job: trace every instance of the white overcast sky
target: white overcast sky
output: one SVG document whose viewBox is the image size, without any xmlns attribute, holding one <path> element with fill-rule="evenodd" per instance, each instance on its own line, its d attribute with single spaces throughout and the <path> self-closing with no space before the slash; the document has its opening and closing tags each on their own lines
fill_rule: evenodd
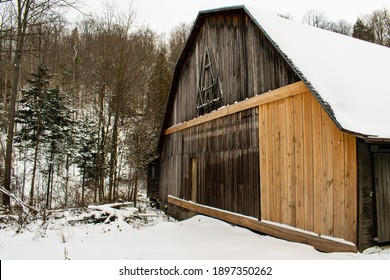
<svg viewBox="0 0 390 280">
<path fill-rule="evenodd" d="M 303 15 L 310 9 L 322 10 L 329 19 L 334 20 L 344 19 L 353 24 L 357 18 L 359 16 L 371 13 L 374 9 L 390 8 L 390 0 L 243 0 L 239 1 L 235 0 L 132 0 L 80 0 L 86 4 L 81 9 L 87 13 L 101 13 L 104 2 L 113 3 L 123 11 L 128 7 L 130 2 L 133 2 L 133 7 L 137 12 L 137 19 L 140 24 L 148 25 L 152 29 L 160 33 L 165 33 L 169 34 L 173 27 L 183 22 L 190 23 L 195 19 L 199 11 L 203 10 L 236 5 L 247 5 L 263 11 L 275 14 L 277 13 L 290 14 L 296 21 L 301 21 Z"/>
</svg>

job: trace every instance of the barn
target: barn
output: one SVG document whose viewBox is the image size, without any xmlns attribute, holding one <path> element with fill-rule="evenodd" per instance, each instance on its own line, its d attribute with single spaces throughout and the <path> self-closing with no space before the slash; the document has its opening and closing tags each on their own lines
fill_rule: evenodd
<svg viewBox="0 0 390 280">
<path fill-rule="evenodd" d="M 309 244 L 322 251 L 356 251 L 390 241 L 390 90 L 389 81 L 390 49 L 331 32 L 304 25 L 243 6 L 234 6 L 200 12 L 176 66 L 169 94 L 158 147 L 158 156 L 152 163 L 154 182 L 158 182 L 159 202 L 173 217 L 184 218 L 199 213 L 207 215 L 260 232 L 288 240 Z"/>
</svg>

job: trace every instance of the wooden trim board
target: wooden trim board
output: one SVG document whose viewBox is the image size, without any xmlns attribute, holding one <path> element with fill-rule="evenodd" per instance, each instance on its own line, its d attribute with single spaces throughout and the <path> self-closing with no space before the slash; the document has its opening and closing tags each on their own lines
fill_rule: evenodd
<svg viewBox="0 0 390 280">
<path fill-rule="evenodd" d="M 310 91 L 302 81 L 300 81 L 259 95 L 237 103 L 224 107 L 218 110 L 183 123 L 175 125 L 166 129 L 165 132 L 165 136 L 191 127 L 197 125 L 211 121 L 216 119 L 248 109 L 256 107 L 260 105 L 269 103 L 273 102 L 292 96 L 298 95 Z"/>
<path fill-rule="evenodd" d="M 294 242 L 297 242 L 310 245 L 320 251 L 327 252 L 357 252 L 357 246 L 333 240 L 286 228 L 256 220 L 255 218 L 245 216 L 231 212 L 214 208 L 188 201 L 169 195 L 168 198 L 168 203 L 172 204 L 191 211 L 209 216 L 259 232 L 279 238 Z"/>
</svg>

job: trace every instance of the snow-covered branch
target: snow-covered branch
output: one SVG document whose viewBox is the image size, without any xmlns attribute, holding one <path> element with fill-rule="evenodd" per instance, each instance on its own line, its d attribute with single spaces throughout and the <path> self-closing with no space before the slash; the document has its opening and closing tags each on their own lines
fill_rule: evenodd
<svg viewBox="0 0 390 280">
<path fill-rule="evenodd" d="M 24 202 L 15 195 L 12 193 L 8 191 L 3 187 L 0 186 L 0 191 L 5 194 L 9 196 L 11 198 L 15 200 L 15 204 L 16 202 L 22 208 L 24 212 L 28 212 L 26 208 L 27 208 L 35 213 L 38 213 L 38 210 Z"/>
</svg>

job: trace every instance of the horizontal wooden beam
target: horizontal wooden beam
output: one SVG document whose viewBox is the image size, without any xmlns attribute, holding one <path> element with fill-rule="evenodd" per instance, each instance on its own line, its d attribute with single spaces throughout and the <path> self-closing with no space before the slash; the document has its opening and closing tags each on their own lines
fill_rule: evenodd
<svg viewBox="0 0 390 280">
<path fill-rule="evenodd" d="M 310 245 L 320 251 L 327 252 L 357 252 L 357 247 L 354 245 L 336 241 L 336 240 L 329 239 L 303 232 L 275 225 L 260 221 L 254 218 L 203 205 L 180 199 L 173 196 L 168 196 L 168 203 L 175 205 L 194 212 L 212 217 L 237 225 L 256 231 L 293 242 L 297 242 Z"/>
<path fill-rule="evenodd" d="M 305 84 L 301 81 L 261 94 L 256 96 L 248 99 L 222 108 L 216 111 L 210 113 L 177 125 L 171 127 L 165 130 L 165 136 L 191 127 L 214 120 L 232 114 L 236 113 L 265 104 L 277 101 L 292 96 L 298 95 L 309 91 Z"/>
</svg>

